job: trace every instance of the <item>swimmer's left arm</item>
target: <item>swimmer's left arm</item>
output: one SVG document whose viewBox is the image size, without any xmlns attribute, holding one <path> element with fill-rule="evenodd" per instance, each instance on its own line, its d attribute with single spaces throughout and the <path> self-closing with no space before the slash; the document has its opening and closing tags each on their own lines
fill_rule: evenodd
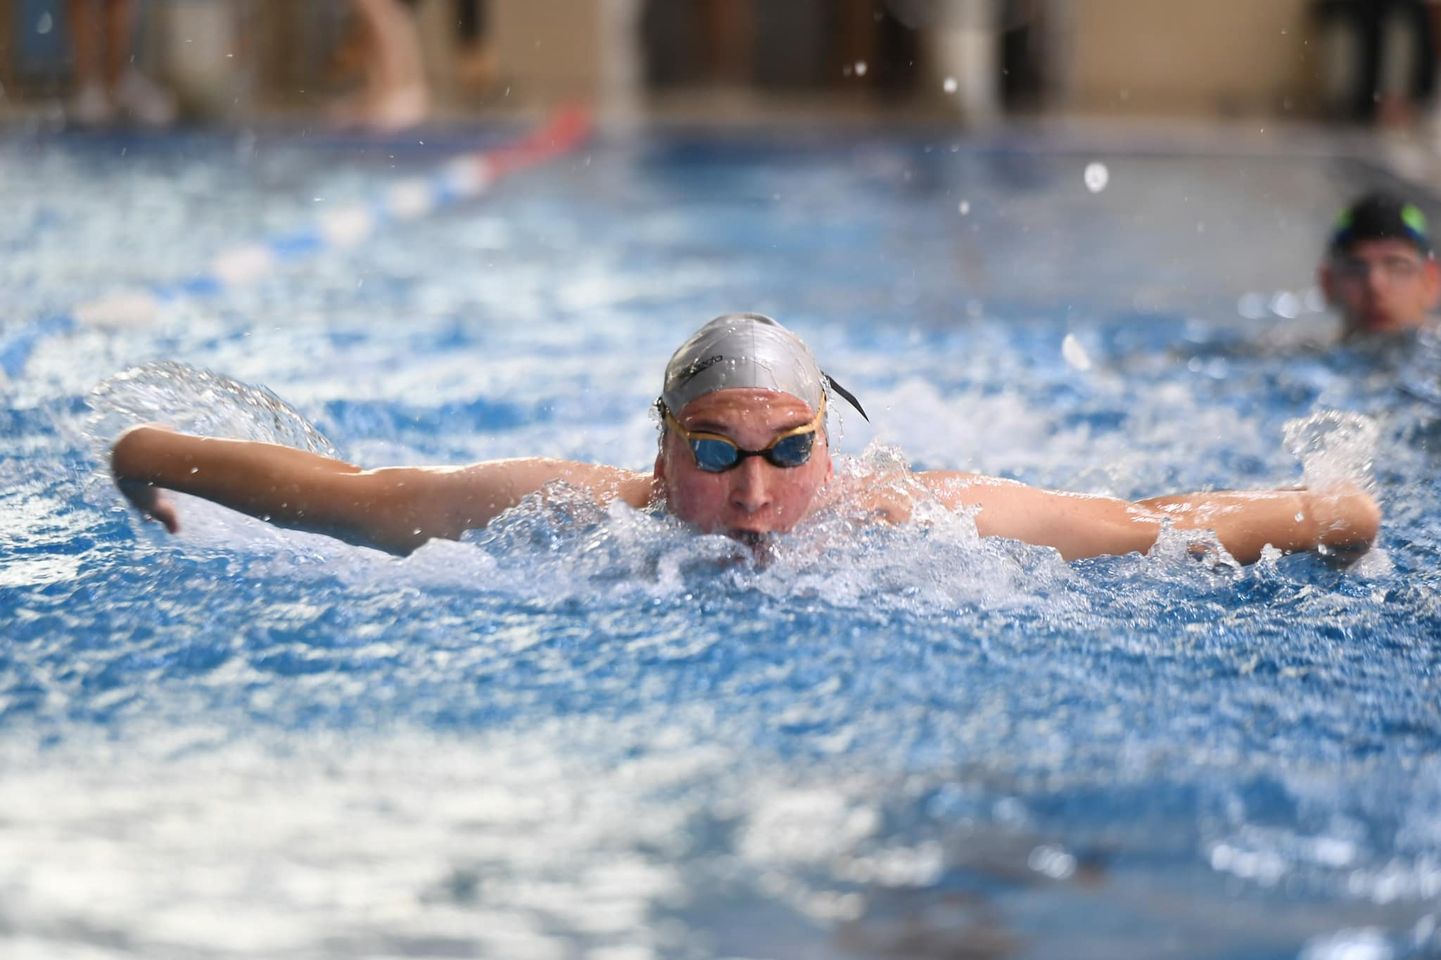
<svg viewBox="0 0 1441 960">
<path fill-rule="evenodd" d="M 1368 549 L 1379 527 L 1380 511 L 1372 497 L 1354 488 L 1329 491 L 1292 490 L 1197 493 L 1152 498 L 1133 503 L 1113 498 L 1046 491 L 1009 481 L 975 475 L 938 472 L 918 475 L 925 486 L 951 508 L 975 508 L 978 532 L 983 536 L 998 536 L 1056 548 L 1066 559 L 1149 551 L 1167 523 L 1176 529 L 1211 530 L 1231 555 L 1243 563 L 1255 562 L 1267 544 L 1286 552 L 1325 548 L 1340 556 L 1356 556 Z"/>
</svg>

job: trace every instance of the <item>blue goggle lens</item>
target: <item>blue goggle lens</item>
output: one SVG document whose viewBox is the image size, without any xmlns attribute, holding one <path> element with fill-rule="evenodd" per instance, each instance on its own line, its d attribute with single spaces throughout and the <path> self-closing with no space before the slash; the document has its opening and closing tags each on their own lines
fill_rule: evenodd
<svg viewBox="0 0 1441 960">
<path fill-rule="evenodd" d="M 782 468 L 796 468 L 809 461 L 814 445 L 815 431 L 783 438 L 767 449 L 760 451 L 743 451 L 734 444 L 721 439 L 705 438 L 690 439 L 690 444 L 697 466 L 703 471 L 717 473 L 735 468 L 747 456 L 762 456 L 772 465 Z"/>
</svg>

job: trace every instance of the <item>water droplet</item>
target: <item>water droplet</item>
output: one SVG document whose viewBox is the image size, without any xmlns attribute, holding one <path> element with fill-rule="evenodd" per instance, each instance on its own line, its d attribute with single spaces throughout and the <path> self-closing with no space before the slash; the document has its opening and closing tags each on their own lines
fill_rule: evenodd
<svg viewBox="0 0 1441 960">
<path fill-rule="evenodd" d="M 36 24 L 35 30 L 38 35 L 48 35 L 52 30 L 54 25 L 52 16 L 48 11 L 41 15 Z"/>
<path fill-rule="evenodd" d="M 1098 193 L 1107 187 L 1109 180 L 1109 171 L 1105 164 L 1098 162 L 1092 162 L 1086 166 L 1083 176 L 1086 187 L 1091 193 Z"/>
<path fill-rule="evenodd" d="M 946 94 L 955 94 L 958 88 L 958 83 L 956 78 L 948 76 L 945 79 L 943 83 L 943 88 Z"/>
<path fill-rule="evenodd" d="M 1061 350 L 1063 358 L 1068 365 L 1077 371 L 1086 371 L 1091 369 L 1092 363 L 1086 351 L 1074 334 L 1068 333 L 1063 340 Z"/>
<path fill-rule="evenodd" d="M 862 77 L 866 75 L 868 68 L 866 61 L 857 61 L 854 68 L 857 76 Z"/>
<path fill-rule="evenodd" d="M 968 201 L 962 200 L 958 205 L 958 213 L 963 216 L 968 214 L 970 210 L 970 205 Z"/>
</svg>

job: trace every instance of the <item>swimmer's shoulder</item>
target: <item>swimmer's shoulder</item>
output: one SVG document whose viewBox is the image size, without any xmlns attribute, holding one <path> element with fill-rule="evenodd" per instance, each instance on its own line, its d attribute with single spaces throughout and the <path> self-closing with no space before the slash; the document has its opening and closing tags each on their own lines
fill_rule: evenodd
<svg viewBox="0 0 1441 960">
<path fill-rule="evenodd" d="M 653 478 L 650 474 L 607 465 L 548 458 L 514 458 L 478 462 L 461 467 L 435 469 L 446 476 L 452 497 L 466 501 L 484 500 L 500 510 L 514 505 L 526 496 L 557 484 L 583 491 L 600 503 L 620 501 L 638 509 L 648 506 L 655 498 Z"/>
<path fill-rule="evenodd" d="M 575 461 L 543 459 L 523 460 L 533 478 L 543 484 L 557 482 L 590 492 L 598 502 L 606 503 L 618 500 L 638 509 L 649 506 L 655 497 L 655 484 L 652 474 L 608 465 Z"/>
<path fill-rule="evenodd" d="M 910 520 L 918 503 L 926 501 L 940 503 L 951 509 L 988 506 L 1018 490 L 1029 489 L 1016 482 L 969 471 L 911 471 L 903 469 L 842 478 L 832 489 L 830 500 L 843 509 L 864 514 L 885 523 L 904 523 Z"/>
</svg>

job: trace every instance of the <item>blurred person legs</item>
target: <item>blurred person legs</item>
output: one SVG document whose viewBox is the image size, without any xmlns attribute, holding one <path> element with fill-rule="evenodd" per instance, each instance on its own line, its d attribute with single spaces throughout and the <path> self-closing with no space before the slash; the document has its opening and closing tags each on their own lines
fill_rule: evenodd
<svg viewBox="0 0 1441 960">
<path fill-rule="evenodd" d="M 455 11 L 456 15 L 458 48 L 456 63 L 456 79 L 463 86 L 478 90 L 488 88 L 496 82 L 496 60 L 493 47 L 489 40 L 487 0 L 456 0 Z"/>
<path fill-rule="evenodd" d="M 148 126 L 165 126 L 174 120 L 176 111 L 175 98 L 147 78 L 135 67 L 133 54 L 134 6 L 131 0 L 69 0 L 68 12 L 75 62 L 76 92 L 68 110 L 71 120 L 82 125 L 97 125 L 110 122 L 119 114 L 129 120 Z"/>
<path fill-rule="evenodd" d="M 1436 57 L 1431 16 L 1425 0 L 1357 0 L 1355 12 L 1357 16 L 1358 68 L 1352 106 L 1353 117 L 1364 122 L 1378 122 L 1387 126 L 1403 126 L 1409 124 L 1419 109 L 1429 105 L 1435 83 Z M 1405 49 L 1403 33 L 1410 36 L 1409 50 Z"/>
<path fill-rule="evenodd" d="M 351 0 L 360 21 L 361 66 L 364 76 L 362 89 L 354 100 L 342 107 L 336 116 L 342 123 L 358 125 L 380 132 L 394 132 L 409 128 L 423 121 L 430 112 L 430 92 L 426 79 L 417 26 L 408 4 L 395 0 Z"/>
</svg>

